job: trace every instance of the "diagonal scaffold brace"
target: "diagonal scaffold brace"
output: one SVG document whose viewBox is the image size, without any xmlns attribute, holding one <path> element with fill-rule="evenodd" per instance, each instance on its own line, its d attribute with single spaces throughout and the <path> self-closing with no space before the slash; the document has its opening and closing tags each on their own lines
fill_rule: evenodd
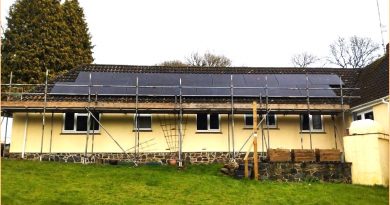
<svg viewBox="0 0 390 205">
<path fill-rule="evenodd" d="M 89 109 L 90 108 L 85 107 L 86 110 L 90 115 L 99 125 L 107 134 L 115 143 L 122 151 L 127 157 L 129 159 L 131 158 L 129 154 L 126 151 L 114 138 L 104 127 L 101 123 L 93 114 Z M 133 159 L 134 165 L 134 166 L 138 166 L 138 165 Z"/>
</svg>

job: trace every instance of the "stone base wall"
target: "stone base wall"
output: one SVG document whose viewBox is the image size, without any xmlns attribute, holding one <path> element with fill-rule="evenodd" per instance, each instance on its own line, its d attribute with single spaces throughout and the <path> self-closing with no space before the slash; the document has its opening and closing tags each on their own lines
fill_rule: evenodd
<svg viewBox="0 0 390 205">
<path fill-rule="evenodd" d="M 352 183 L 351 170 L 352 163 L 328 162 L 319 162 L 301 163 L 285 162 L 281 162 L 275 163 L 269 162 L 267 163 L 260 163 L 259 170 L 259 174 L 261 179 L 269 180 L 286 181 L 322 181 L 326 182 L 347 183 Z"/>
<path fill-rule="evenodd" d="M 321 181 L 343 183 L 351 183 L 351 163 L 329 162 L 309 162 L 305 163 L 289 162 L 266 162 L 262 160 L 259 167 L 259 172 L 261 180 L 292 181 Z M 127 155 L 123 153 L 102 153 L 88 154 L 85 160 L 89 163 L 110 163 L 110 161 L 119 161 L 132 162 L 135 158 L 138 164 L 153 163 L 167 164 L 170 158 L 176 158 L 176 153 L 158 152 L 152 153 L 139 153 L 136 159 L 134 153 L 130 153 Z M 187 152 L 183 154 L 183 159 L 185 164 L 198 164 L 221 163 L 227 163 L 230 158 L 228 152 Z M 53 153 L 51 154 L 45 153 L 41 155 L 43 161 L 54 161 L 70 163 L 81 163 L 84 159 L 84 153 Z M 25 159 L 30 160 L 40 160 L 40 153 L 25 153 Z M 21 153 L 10 153 L 9 158 L 21 159 Z M 236 159 L 237 163 L 241 163 L 245 153 L 238 153 Z M 243 168 L 241 165 L 238 171 L 237 169 L 236 174 L 241 171 L 243 177 Z"/>
<path fill-rule="evenodd" d="M 41 157 L 43 161 L 54 161 L 76 163 L 81 163 L 85 159 L 87 162 L 92 163 L 111 160 L 126 161 L 132 161 L 136 160 L 138 163 L 142 164 L 151 162 L 155 162 L 165 164 L 168 160 L 172 158 L 177 158 L 177 153 L 161 152 L 152 152 L 150 153 L 139 153 L 136 158 L 134 153 L 128 153 L 127 155 L 123 153 L 100 153 L 88 154 L 86 158 L 84 158 L 84 153 L 43 153 Z M 229 152 L 187 152 L 183 153 L 183 157 L 184 163 L 189 164 L 198 164 L 221 163 L 225 163 L 229 161 Z M 30 160 L 40 160 L 40 153 L 25 153 L 25 159 Z M 9 158 L 21 159 L 21 153 L 10 153 Z"/>
</svg>

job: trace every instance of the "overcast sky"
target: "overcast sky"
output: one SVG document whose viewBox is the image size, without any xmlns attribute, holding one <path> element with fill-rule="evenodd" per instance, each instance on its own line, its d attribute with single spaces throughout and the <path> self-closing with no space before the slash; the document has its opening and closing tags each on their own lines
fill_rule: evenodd
<svg viewBox="0 0 390 205">
<path fill-rule="evenodd" d="M 208 52 L 225 55 L 232 60 L 234 66 L 291 66 L 291 57 L 296 53 L 306 51 L 321 57 L 328 55 L 329 45 L 340 36 L 347 37 L 354 35 L 371 38 L 378 43 L 382 43 L 376 0 L 325 0 L 321 1 L 305 0 L 275 0 L 271 1 L 247 0 L 236 1 L 222 0 L 142 0 L 137 1 L 121 0 L 100 1 L 92 0 L 79 0 L 84 10 L 92 38 L 95 63 L 110 64 L 154 65 L 166 60 L 182 60 L 193 52 Z M 389 9 L 388 0 L 378 0 L 380 8 L 384 41 L 388 42 Z M 5 16 L 14 0 L 2 0 L 2 25 L 6 27 Z"/>
</svg>

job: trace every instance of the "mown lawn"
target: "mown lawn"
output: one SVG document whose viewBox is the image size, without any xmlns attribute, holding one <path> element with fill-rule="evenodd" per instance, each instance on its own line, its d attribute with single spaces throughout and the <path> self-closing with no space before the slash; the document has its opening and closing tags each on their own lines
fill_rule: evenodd
<svg viewBox="0 0 390 205">
<path fill-rule="evenodd" d="M 218 173 L 221 165 L 195 166 L 190 166 L 185 170 L 177 170 L 173 167 L 161 166 L 153 166 L 131 167 L 124 165 L 93 165 L 69 164 L 53 162 L 19 161 L 2 159 L 2 170 L 1 182 L 2 187 L 1 194 L 2 204 L 127 204 L 388 204 L 388 189 L 381 187 L 375 187 L 340 184 L 318 183 L 296 183 L 260 182 L 233 179 Z"/>
</svg>

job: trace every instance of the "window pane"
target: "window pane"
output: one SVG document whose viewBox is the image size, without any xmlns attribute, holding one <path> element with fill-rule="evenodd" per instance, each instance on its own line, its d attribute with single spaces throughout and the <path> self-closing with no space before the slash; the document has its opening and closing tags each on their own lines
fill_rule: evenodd
<svg viewBox="0 0 390 205">
<path fill-rule="evenodd" d="M 276 121 L 275 114 L 268 114 L 267 118 L 267 122 L 269 126 L 276 126 Z"/>
<path fill-rule="evenodd" d="M 141 129 L 151 129 L 151 116 L 138 116 L 138 127 Z"/>
<path fill-rule="evenodd" d="M 76 123 L 77 123 L 76 130 L 77 131 L 87 131 L 87 116 L 77 116 Z"/>
<path fill-rule="evenodd" d="M 364 116 L 365 119 L 369 119 L 374 120 L 373 112 L 367 112 L 369 113 L 365 113 Z"/>
<path fill-rule="evenodd" d="M 313 127 L 314 130 L 322 130 L 322 122 L 321 115 L 312 115 Z"/>
<path fill-rule="evenodd" d="M 363 119 L 362 118 L 362 115 L 357 115 L 356 119 L 359 120 Z"/>
<path fill-rule="evenodd" d="M 251 115 L 247 114 L 249 115 L 245 115 L 245 120 L 244 118 L 245 124 L 245 126 L 250 127 L 254 126 L 253 125 L 253 115 Z"/>
<path fill-rule="evenodd" d="M 207 114 L 197 114 L 197 130 L 205 130 L 209 129 L 207 127 Z"/>
<path fill-rule="evenodd" d="M 65 122 L 64 129 L 67 130 L 74 130 L 74 113 L 72 113 L 68 112 L 70 113 L 65 113 L 65 120 L 64 124 Z"/>
<path fill-rule="evenodd" d="M 219 114 L 213 113 L 211 114 L 210 115 L 210 129 L 219 129 Z"/>
<path fill-rule="evenodd" d="M 93 130 L 99 130 L 99 124 L 91 115 L 91 122 L 90 129 Z M 101 120 L 100 119 L 99 113 L 95 112 L 94 111 L 93 115 L 97 120 Z"/>
<path fill-rule="evenodd" d="M 309 118 L 308 114 L 302 114 L 301 117 L 301 126 L 302 130 L 309 130 L 310 128 L 309 122 Z"/>
</svg>

